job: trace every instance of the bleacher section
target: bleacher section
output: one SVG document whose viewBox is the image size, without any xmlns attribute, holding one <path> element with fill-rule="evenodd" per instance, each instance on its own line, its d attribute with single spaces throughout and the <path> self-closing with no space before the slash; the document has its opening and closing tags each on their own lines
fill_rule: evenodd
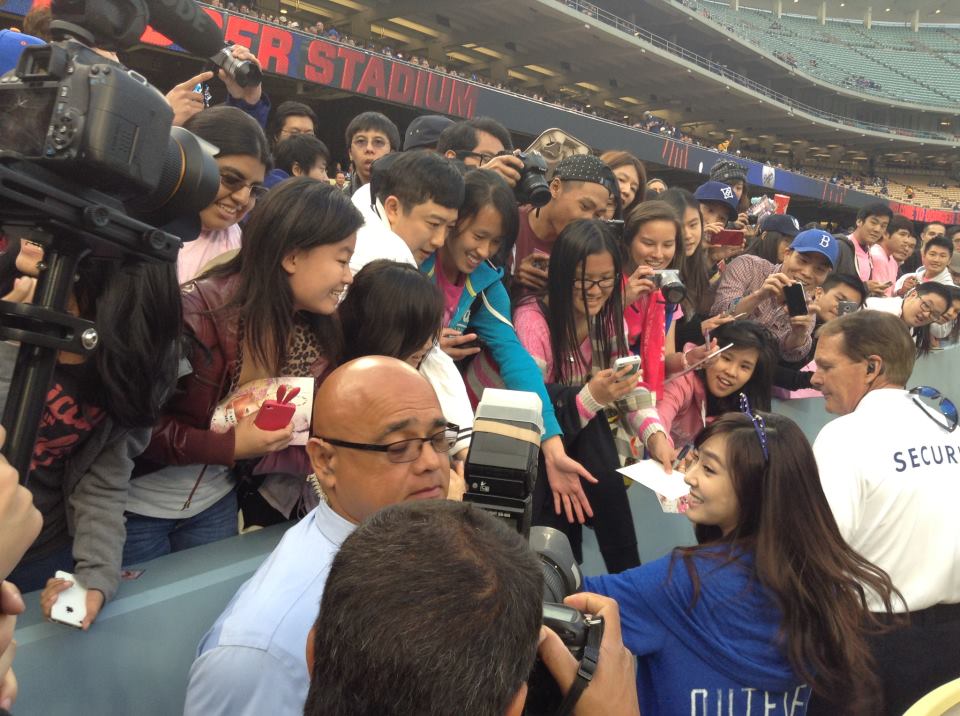
<svg viewBox="0 0 960 716">
<path fill-rule="evenodd" d="M 922 27 L 917 34 L 908 28 L 877 26 L 868 31 L 862 24 L 829 20 L 822 26 L 815 19 L 785 16 L 778 19 L 772 12 L 746 8 L 735 11 L 724 3 L 705 0 L 696 5 L 704 15 L 802 71 L 831 83 L 894 99 L 956 110 L 960 104 L 960 37 L 946 29 Z"/>
</svg>

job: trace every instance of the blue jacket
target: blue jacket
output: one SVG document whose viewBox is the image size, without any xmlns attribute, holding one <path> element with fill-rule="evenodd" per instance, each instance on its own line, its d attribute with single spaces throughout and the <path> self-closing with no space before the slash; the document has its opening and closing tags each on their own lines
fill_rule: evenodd
<svg viewBox="0 0 960 716">
<path fill-rule="evenodd" d="M 267 174 L 264 180 L 264 186 L 269 189 L 291 177 L 292 176 L 283 170 L 275 168 Z"/>
<path fill-rule="evenodd" d="M 782 616 L 772 596 L 757 583 L 753 573 L 753 553 L 745 553 L 732 563 L 709 546 L 692 558 L 701 583 L 698 601 L 693 605 L 693 584 L 682 558 L 669 556 L 619 574 L 585 578 L 584 589 L 614 598 L 619 603 L 624 644 L 637 656 L 637 685 L 642 716 L 682 714 L 756 716 L 805 716 L 812 691 L 793 671 L 777 642 Z"/>
<path fill-rule="evenodd" d="M 474 332 L 485 343 L 498 366 L 501 377 L 508 389 L 533 392 L 541 398 L 544 429 L 543 439 L 563 434 L 554 412 L 553 404 L 537 366 L 520 342 L 512 325 L 510 299 L 501 281 L 504 272 L 487 261 L 483 263 L 468 276 L 458 304 L 450 320 L 449 326 L 464 332 Z M 422 264 L 421 270 L 436 283 L 435 269 L 436 255 L 432 255 Z"/>
</svg>

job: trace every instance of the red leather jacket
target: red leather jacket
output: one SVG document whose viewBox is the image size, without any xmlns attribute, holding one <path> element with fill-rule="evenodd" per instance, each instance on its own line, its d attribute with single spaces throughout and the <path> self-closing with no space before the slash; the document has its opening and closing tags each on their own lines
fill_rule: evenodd
<svg viewBox="0 0 960 716">
<path fill-rule="evenodd" d="M 210 420 L 217 405 L 226 395 L 231 383 L 230 367 L 235 365 L 238 347 L 238 317 L 222 312 L 210 313 L 228 303 L 237 283 L 236 277 L 226 277 L 211 277 L 186 284 L 182 290 L 182 305 L 185 334 L 192 334 L 195 340 L 185 342 L 193 372 L 179 380 L 175 394 L 165 407 L 159 422 L 154 428 L 150 444 L 142 456 L 149 461 L 163 465 L 209 464 L 232 466 L 234 462 L 234 429 L 221 434 L 209 430 Z"/>
</svg>

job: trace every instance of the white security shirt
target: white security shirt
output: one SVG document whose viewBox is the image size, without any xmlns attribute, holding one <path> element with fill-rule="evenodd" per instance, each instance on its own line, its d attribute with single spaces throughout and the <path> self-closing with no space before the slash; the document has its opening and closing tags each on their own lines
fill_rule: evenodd
<svg viewBox="0 0 960 716">
<path fill-rule="evenodd" d="M 950 432 L 939 426 L 902 389 L 877 389 L 865 395 L 853 413 L 835 419 L 822 429 L 813 445 L 825 494 L 841 533 L 850 546 L 868 560 L 887 572 L 906 600 L 906 610 L 918 611 L 939 603 L 960 603 L 960 431 Z M 882 605 L 872 598 L 870 607 L 879 611 Z M 895 605 L 896 611 L 905 611 L 902 605 Z M 935 417 L 942 417 L 932 408 Z"/>
</svg>

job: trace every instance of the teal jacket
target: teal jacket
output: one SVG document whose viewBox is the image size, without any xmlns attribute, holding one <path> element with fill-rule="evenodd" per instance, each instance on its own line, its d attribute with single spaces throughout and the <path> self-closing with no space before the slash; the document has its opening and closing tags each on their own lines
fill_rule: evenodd
<svg viewBox="0 0 960 716">
<path fill-rule="evenodd" d="M 545 439 L 562 434 L 552 403 L 537 365 L 519 341 L 511 321 L 511 306 L 509 296 L 501 281 L 504 271 L 486 261 L 468 276 L 458 304 L 448 325 L 464 333 L 475 333 L 486 345 L 498 367 L 502 379 L 508 389 L 533 392 L 541 398 Z M 421 266 L 421 270 L 435 283 L 436 255 L 432 255 Z"/>
</svg>

